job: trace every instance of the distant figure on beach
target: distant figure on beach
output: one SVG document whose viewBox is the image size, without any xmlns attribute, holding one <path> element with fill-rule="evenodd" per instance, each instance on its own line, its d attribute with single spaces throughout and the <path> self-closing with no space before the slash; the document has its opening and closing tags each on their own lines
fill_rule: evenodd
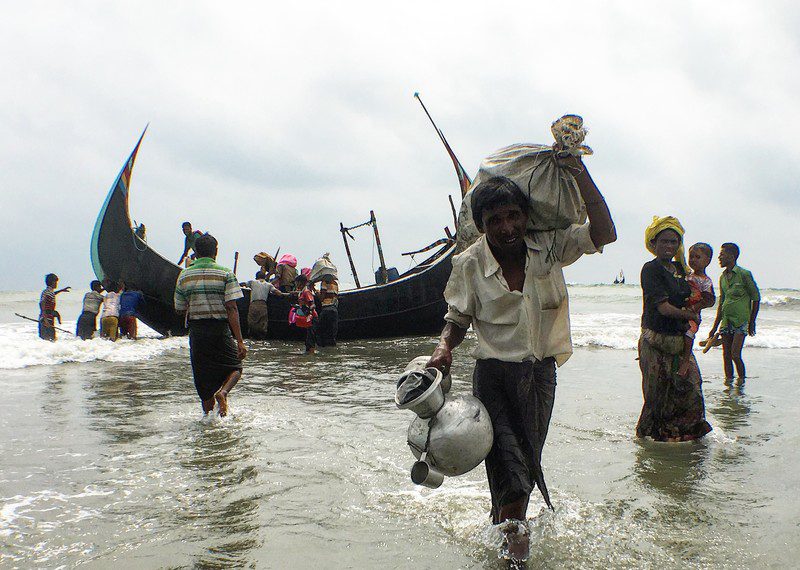
<svg viewBox="0 0 800 570">
<path fill-rule="evenodd" d="M 700 324 L 700 314 L 702 309 L 713 306 L 715 302 L 715 297 L 712 279 L 704 272 L 710 263 L 713 256 L 713 249 L 708 243 L 698 242 L 689 248 L 689 266 L 692 270 L 686 278 L 691 288 L 691 292 L 687 306 L 689 310 L 697 313 L 698 321 L 690 320 L 689 327 L 684 338 L 684 352 L 678 372 L 679 376 L 686 376 L 690 366 L 690 357 L 693 347 L 694 340 Z"/>
<path fill-rule="evenodd" d="M 248 328 L 250 338 L 255 339 L 266 339 L 268 330 L 268 297 L 270 294 L 283 297 L 289 295 L 277 289 L 273 284 L 266 281 L 267 275 L 262 271 L 258 271 L 255 275 L 255 279 L 245 283 L 251 290 L 251 295 L 247 318 Z"/>
<path fill-rule="evenodd" d="M 699 323 L 699 314 L 688 307 L 692 289 L 686 278 L 687 269 L 682 242 L 684 230 L 677 218 L 669 216 L 661 218 L 656 216 L 645 232 L 645 246 L 656 257 L 644 265 L 641 272 L 641 285 L 643 293 L 642 329 L 638 348 L 644 403 L 636 428 L 637 438 L 650 437 L 657 441 L 686 441 L 702 437 L 712 429 L 705 417 L 701 375 L 693 352 L 685 353 L 685 338 L 691 322 Z M 682 358 L 688 359 L 683 375 L 679 374 Z"/>
<path fill-rule="evenodd" d="M 125 284 L 123 291 L 120 295 L 119 324 L 120 335 L 125 336 L 130 339 L 136 340 L 138 335 L 137 319 L 139 309 L 145 302 L 144 294 L 140 291 L 129 289 Z"/>
<path fill-rule="evenodd" d="M 444 294 L 449 307 L 440 341 L 428 364 L 448 374 L 452 364 L 452 352 L 463 340 L 470 325 L 477 333 L 477 345 L 473 352 L 476 362 L 473 377 L 473 393 L 487 407 L 494 430 L 494 443 L 485 461 L 492 505 L 491 512 L 493 524 L 501 524 L 511 560 L 525 560 L 529 552 L 529 538 L 525 521 L 531 492 L 538 487 L 548 507 L 552 508 L 541 465 L 541 458 L 553 408 L 556 386 L 556 367 L 565 363 L 572 353 L 567 290 L 562 269 L 578 260 L 583 255 L 601 251 L 603 246 L 616 241 L 616 231 L 606 202 L 578 156 L 558 160 L 559 166 L 573 172 L 590 221 L 551 231 L 527 231 L 529 204 L 526 194 L 512 181 L 503 177 L 492 177 L 478 185 L 472 194 L 471 205 L 474 224 L 482 234 L 477 241 L 453 259 L 453 268 Z"/>
<path fill-rule="evenodd" d="M 193 230 L 190 221 L 185 221 L 182 225 L 182 231 L 185 236 L 185 241 L 183 253 L 177 263 L 179 266 L 187 257 L 189 257 L 188 261 L 196 258 L 195 248 L 196 240 L 203 234 L 198 230 Z"/>
<path fill-rule="evenodd" d="M 101 336 L 115 342 L 119 335 L 120 296 L 120 283 L 108 280 L 105 284 L 105 288 L 107 292 L 103 301 L 101 317 Z"/>
<path fill-rule="evenodd" d="M 213 411 L 216 401 L 220 417 L 228 414 L 228 395 L 242 375 L 242 361 L 247 353 L 242 336 L 236 300 L 244 296 L 233 272 L 215 262 L 218 249 L 217 239 L 207 233 L 197 238 L 194 245 L 197 258 L 191 266 L 182 270 L 177 279 L 174 297 L 175 309 L 188 321 L 191 365 L 196 389 L 205 415 Z"/>
<path fill-rule="evenodd" d="M 338 332 L 338 295 L 339 289 L 338 282 L 334 276 L 330 275 L 324 275 L 320 283 L 319 296 L 321 309 L 319 315 L 317 335 L 317 342 L 319 347 L 331 346 L 335 346 Z"/>
<path fill-rule="evenodd" d="M 97 280 L 93 280 L 90 284 L 90 291 L 84 295 L 82 309 L 76 325 L 76 335 L 83 340 L 91 340 L 96 329 L 97 317 L 104 300 L 103 291 L 101 282 Z"/>
<path fill-rule="evenodd" d="M 58 283 L 58 276 L 53 273 L 45 275 L 45 280 L 46 288 L 41 292 L 39 304 L 40 311 L 39 315 L 38 334 L 42 340 L 56 341 L 56 335 L 55 320 L 61 325 L 61 317 L 56 308 L 56 296 L 61 293 L 70 291 L 72 287 L 65 287 L 59 290 L 55 289 Z"/>
<path fill-rule="evenodd" d="M 720 300 L 715 321 L 709 337 L 714 338 L 719 327 L 722 336 L 723 358 L 726 385 L 733 380 L 734 364 L 736 369 L 737 379 L 741 382 L 745 382 L 746 374 L 742 351 L 746 335 L 754 336 L 756 332 L 756 320 L 760 305 L 760 291 L 750 271 L 737 265 L 740 249 L 735 243 L 723 243 L 718 257 L 720 265 L 724 270 L 720 278 Z"/>
</svg>

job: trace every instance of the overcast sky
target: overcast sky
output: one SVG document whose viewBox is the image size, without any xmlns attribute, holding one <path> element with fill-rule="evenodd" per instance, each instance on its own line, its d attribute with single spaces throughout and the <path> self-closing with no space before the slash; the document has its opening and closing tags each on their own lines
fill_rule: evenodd
<svg viewBox="0 0 800 570">
<path fill-rule="evenodd" d="M 590 130 L 587 142 L 596 152 L 585 161 L 612 210 L 620 238 L 600 256 L 585 257 L 567 270 L 568 281 L 609 283 L 621 267 L 633 282 L 647 259 L 642 233 L 654 214 L 679 216 L 687 230 L 686 241 L 738 242 L 742 249 L 741 264 L 751 270 L 761 286 L 800 288 L 797 241 L 800 168 L 799 116 L 800 88 L 800 7 L 791 2 L 524 2 L 514 3 L 364 2 L 233 3 L 189 2 L 6 2 L 0 20 L 0 121 L 0 220 L 3 230 L 0 290 L 40 289 L 45 272 L 58 272 L 62 284 L 85 288 L 90 279 L 89 242 L 95 218 L 110 186 L 145 125 L 150 123 L 132 178 L 130 216 L 147 224 L 150 245 L 176 261 L 182 249 L 181 221 L 187 220 L 219 237 L 221 262 L 232 265 L 234 249 L 241 252 L 240 277 L 256 271 L 251 254 L 262 250 L 294 253 L 303 267 L 328 250 L 347 281 L 351 279 L 338 227 L 364 222 L 374 208 L 388 264 L 406 270 L 410 259 L 399 255 L 441 238 L 452 221 L 447 195 L 460 196 L 451 163 L 412 94 L 418 90 L 468 172 L 474 176 L 481 159 L 498 148 L 516 142 L 552 143 L 548 125 L 564 113 L 582 114 Z M 359 230 L 352 245 L 363 284 L 378 264 L 368 229 Z M 709 271 L 716 281 L 720 270 L 715 261 Z"/>
</svg>

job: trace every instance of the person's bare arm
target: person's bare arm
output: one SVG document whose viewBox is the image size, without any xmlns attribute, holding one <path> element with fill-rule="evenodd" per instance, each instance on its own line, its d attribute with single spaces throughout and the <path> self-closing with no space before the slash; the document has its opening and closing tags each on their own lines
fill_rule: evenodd
<svg viewBox="0 0 800 570">
<path fill-rule="evenodd" d="M 72 288 L 68 286 L 56 291 L 54 291 L 54 295 L 57 295 L 63 292 L 69 292 L 71 289 Z"/>
<path fill-rule="evenodd" d="M 590 224 L 590 235 L 594 244 L 598 248 L 617 240 L 616 230 L 607 204 L 580 157 L 571 156 L 565 159 L 558 159 L 559 166 L 568 168 L 575 178 L 582 198 L 586 206 L 587 214 Z"/>
<path fill-rule="evenodd" d="M 243 341 L 240 324 L 238 308 L 236 302 L 237 301 L 227 301 L 224 304 L 230 329 L 237 343 L 237 350 L 239 359 L 243 359 L 246 357 L 247 351 Z"/>
<path fill-rule="evenodd" d="M 447 322 L 441 335 L 440 340 L 430 359 L 425 367 L 433 367 L 439 369 L 445 377 L 449 372 L 452 365 L 452 351 L 464 340 L 467 330 L 451 322 Z"/>
<path fill-rule="evenodd" d="M 699 320 L 697 313 L 687 309 L 680 309 L 672 305 L 668 301 L 664 301 L 657 305 L 657 309 L 660 314 L 666 317 L 681 320 L 691 320 L 695 321 Z"/>
<path fill-rule="evenodd" d="M 721 292 L 718 304 L 717 309 L 715 320 L 709 333 L 709 337 L 713 337 L 716 333 L 721 322 L 722 314 L 722 308 L 724 301 L 724 293 Z"/>
</svg>

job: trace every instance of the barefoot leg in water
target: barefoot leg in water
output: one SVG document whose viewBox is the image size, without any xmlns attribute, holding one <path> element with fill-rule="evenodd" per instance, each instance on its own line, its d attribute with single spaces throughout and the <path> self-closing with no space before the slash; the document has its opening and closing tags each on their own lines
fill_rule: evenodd
<svg viewBox="0 0 800 570">
<path fill-rule="evenodd" d="M 231 373 L 221 388 L 215 393 L 214 397 L 219 407 L 219 415 L 222 417 L 226 416 L 228 412 L 228 408 L 227 397 L 229 393 L 241 377 L 241 371 L 238 370 Z"/>
<path fill-rule="evenodd" d="M 512 503 L 501 506 L 499 516 L 505 537 L 511 568 L 516 564 L 520 567 L 524 567 L 524 562 L 529 558 L 529 538 L 526 520 L 526 513 L 529 500 L 529 496 L 525 496 Z M 522 566 L 518 565 L 522 562 Z"/>
<path fill-rule="evenodd" d="M 202 401 L 202 406 L 204 414 L 205 415 L 206 415 L 212 411 L 213 411 L 214 407 L 215 400 L 212 396 L 212 398 L 205 400 Z"/>
</svg>

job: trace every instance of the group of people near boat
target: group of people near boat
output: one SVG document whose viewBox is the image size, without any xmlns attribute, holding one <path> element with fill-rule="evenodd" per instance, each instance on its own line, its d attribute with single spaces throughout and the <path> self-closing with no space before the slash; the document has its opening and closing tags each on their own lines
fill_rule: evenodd
<svg viewBox="0 0 800 570">
<path fill-rule="evenodd" d="M 142 292 L 127 288 L 124 283 L 108 280 L 104 283 L 94 279 L 90 284 L 90 291 L 84 295 L 81 312 L 77 320 L 75 336 L 83 340 L 91 340 L 97 330 L 97 320 L 100 316 L 100 336 L 114 341 L 123 336 L 136 341 L 138 333 L 137 320 L 139 310 L 145 302 Z M 55 273 L 45 275 L 45 287 L 40 296 L 39 306 L 38 333 L 40 338 L 50 341 L 55 341 L 58 328 L 55 323 L 61 324 L 61 315 L 56 309 L 56 295 L 70 291 L 71 287 L 56 289 L 59 279 Z"/>
<path fill-rule="evenodd" d="M 572 355 L 568 298 L 563 269 L 587 254 L 598 253 L 618 238 L 609 208 L 579 154 L 553 154 L 553 160 L 574 179 L 589 221 L 543 232 L 529 229 L 529 198 L 513 180 L 497 175 L 479 182 L 470 195 L 471 219 L 481 236 L 452 260 L 452 271 L 444 293 L 448 309 L 442 334 L 427 364 L 449 374 L 454 353 L 471 326 L 478 338 L 474 348 L 473 394 L 484 404 L 491 418 L 495 440 L 485 461 L 494 524 L 502 525 L 510 558 L 523 562 L 528 556 L 529 540 L 525 521 L 532 491 L 537 487 L 547 506 L 553 509 L 541 462 L 555 398 L 557 369 Z M 240 285 L 234 273 L 216 262 L 218 243 L 212 235 L 195 231 L 187 221 L 182 227 L 187 239 L 181 259 L 194 258 L 176 280 L 174 308 L 185 316 L 189 330 L 190 356 L 195 385 L 205 414 L 217 407 L 221 417 L 228 413 L 228 395 L 240 379 L 246 351 L 237 306 L 244 284 L 252 291 L 248 322 L 253 338 L 265 338 L 268 325 L 267 298 L 272 295 L 297 299 L 289 318 L 298 326 L 307 326 L 306 349 L 311 353 L 317 344 L 335 344 L 338 283 L 328 275 L 316 292 L 308 270 L 293 273 L 265 253 L 254 257 L 262 268 L 251 281 Z M 714 284 L 705 272 L 714 254 L 709 243 L 694 243 L 685 262 L 683 247 L 684 229 L 675 217 L 655 218 L 645 232 L 645 246 L 655 258 L 643 266 L 641 276 L 643 299 L 642 329 L 638 347 L 644 403 L 636 429 L 637 436 L 667 442 L 697 440 L 712 429 L 705 417 L 701 375 L 692 350 L 702 309 L 715 305 Z M 723 268 L 717 314 L 706 345 L 722 344 L 726 383 L 733 381 L 734 367 L 741 383 L 746 378 L 741 353 L 745 337 L 755 334 L 760 295 L 751 273 L 737 265 L 739 246 L 729 242 L 721 245 L 718 259 Z M 104 299 L 98 282 L 93 282 L 80 320 L 89 331 L 100 303 L 111 306 L 117 294 L 116 283 L 107 285 Z M 54 297 L 70 288 L 56 290 L 57 276 L 50 274 L 42 298 L 41 335 L 56 314 Z M 102 322 L 117 316 L 113 306 Z M 317 316 L 317 300 L 323 308 Z M 283 265 L 296 270 L 296 263 Z"/>
<path fill-rule="evenodd" d="M 218 243 L 215 236 L 203 232 L 192 241 L 190 248 L 194 253 L 194 259 L 178 276 L 174 296 L 175 310 L 184 317 L 189 329 L 190 358 L 195 386 L 205 415 L 217 408 L 220 416 L 228 415 L 228 395 L 242 376 L 242 362 L 248 351 L 243 340 L 237 301 L 243 297 L 242 286 L 251 289 L 247 321 L 250 337 L 256 340 L 268 338 L 268 296 L 289 297 L 297 301 L 289 313 L 289 323 L 305 330 L 305 353 L 314 353 L 317 346 L 335 346 L 338 323 L 338 283 L 335 277 L 335 271 L 322 273 L 318 292 L 311 278 L 312 268 L 305 268 L 291 278 L 292 271 L 279 269 L 283 266 L 296 269 L 297 262 L 293 255 L 289 260 L 285 255 L 277 264 L 272 256 L 262 253 L 253 257 L 261 267 L 254 279 L 240 284 L 234 273 L 216 262 Z M 317 302 L 322 306 L 318 316 L 316 308 Z"/>
</svg>

